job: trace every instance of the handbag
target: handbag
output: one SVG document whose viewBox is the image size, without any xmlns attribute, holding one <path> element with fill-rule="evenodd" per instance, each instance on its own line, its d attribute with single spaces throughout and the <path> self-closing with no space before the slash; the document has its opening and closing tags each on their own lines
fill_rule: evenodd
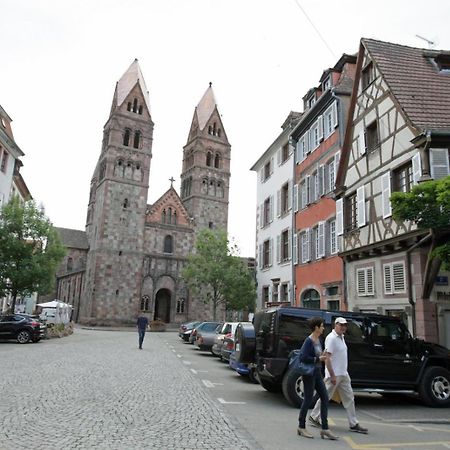
<svg viewBox="0 0 450 450">
<path fill-rule="evenodd" d="M 305 376 L 313 376 L 315 367 L 314 363 L 309 363 L 301 362 L 300 359 L 302 353 L 301 349 L 292 351 L 289 362 L 289 369 L 297 371 L 300 375 Z"/>
</svg>

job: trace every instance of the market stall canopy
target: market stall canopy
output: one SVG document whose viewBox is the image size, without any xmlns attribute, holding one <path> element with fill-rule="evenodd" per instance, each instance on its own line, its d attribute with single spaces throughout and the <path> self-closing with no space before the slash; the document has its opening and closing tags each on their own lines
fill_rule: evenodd
<svg viewBox="0 0 450 450">
<path fill-rule="evenodd" d="M 45 308 L 54 308 L 61 307 L 59 308 L 66 307 L 71 307 L 72 305 L 67 304 L 61 301 L 55 299 L 55 300 L 49 302 L 36 304 L 39 306 Z"/>
</svg>

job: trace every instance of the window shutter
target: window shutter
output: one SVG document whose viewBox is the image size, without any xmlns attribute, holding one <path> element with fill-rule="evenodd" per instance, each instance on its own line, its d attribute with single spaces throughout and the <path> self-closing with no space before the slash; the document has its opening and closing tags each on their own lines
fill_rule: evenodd
<svg viewBox="0 0 450 450">
<path fill-rule="evenodd" d="M 296 233 L 294 233 L 293 238 L 293 264 L 296 265 L 298 264 L 298 234 Z"/>
<path fill-rule="evenodd" d="M 449 154 L 447 148 L 441 148 L 437 149 L 430 149 L 430 163 L 431 177 L 436 180 L 446 177 L 450 174 L 449 161 Z"/>
<path fill-rule="evenodd" d="M 320 165 L 318 169 L 319 183 L 319 188 L 318 197 L 323 196 L 325 192 L 325 169 L 324 165 Z"/>
<path fill-rule="evenodd" d="M 320 115 L 317 120 L 318 128 L 318 137 L 319 143 L 323 138 L 323 117 L 324 116 Z"/>
<path fill-rule="evenodd" d="M 260 182 L 264 182 L 264 166 L 262 169 L 261 168 L 259 173 L 260 175 Z"/>
<path fill-rule="evenodd" d="M 365 199 L 365 186 L 362 186 L 357 189 L 357 219 L 358 227 L 363 227 L 366 223 Z"/>
<path fill-rule="evenodd" d="M 337 106 L 337 102 L 335 101 L 332 105 L 332 114 L 333 124 L 334 128 L 336 128 L 338 124 L 338 119 Z"/>
<path fill-rule="evenodd" d="M 293 295 L 292 295 L 293 293 L 292 284 L 290 281 L 288 284 L 288 300 L 291 304 L 292 303 L 292 299 Z"/>
<path fill-rule="evenodd" d="M 304 149 L 305 147 L 304 158 L 306 158 L 306 156 L 310 151 L 310 139 L 309 132 L 310 131 L 306 132 L 304 136 L 305 144 Z"/>
<path fill-rule="evenodd" d="M 306 261 L 310 261 L 311 259 L 311 233 L 312 231 L 309 227 L 306 231 Z"/>
<path fill-rule="evenodd" d="M 384 280 L 385 294 L 393 294 L 392 280 L 392 276 L 391 269 L 392 268 L 391 264 L 384 264 L 383 266 L 384 276 Z"/>
<path fill-rule="evenodd" d="M 288 255 L 287 255 L 289 260 L 291 260 L 292 256 L 292 236 L 291 229 L 289 229 L 288 232 Z"/>
<path fill-rule="evenodd" d="M 296 144 L 295 151 L 295 163 L 298 164 L 301 160 L 301 140 L 298 140 Z"/>
<path fill-rule="evenodd" d="M 324 194 L 329 192 L 331 191 L 330 184 L 329 164 L 326 164 L 324 167 Z M 331 163 L 334 164 L 334 161 Z"/>
<path fill-rule="evenodd" d="M 333 181 L 335 184 L 336 180 L 339 167 L 340 159 L 340 151 L 338 151 L 334 156 L 334 179 Z M 332 191 L 335 187 L 334 184 L 331 188 Z"/>
<path fill-rule="evenodd" d="M 307 174 L 305 183 L 306 195 L 306 204 L 307 206 L 310 202 L 311 204 L 311 196 L 310 185 L 311 187 L 310 176 L 308 175 Z"/>
<path fill-rule="evenodd" d="M 264 213 L 265 215 L 264 207 L 264 203 L 263 203 L 261 204 L 260 205 L 260 228 L 263 228 L 264 226 Z"/>
<path fill-rule="evenodd" d="M 276 248 L 276 253 L 277 263 L 280 263 L 281 261 L 281 236 L 279 235 L 277 235 Z"/>
<path fill-rule="evenodd" d="M 390 200 L 391 192 L 391 181 L 390 172 L 386 172 L 388 173 L 383 174 L 381 178 L 382 194 L 382 208 L 383 218 L 391 217 L 392 213 L 391 204 Z"/>
<path fill-rule="evenodd" d="M 298 210 L 298 185 L 296 184 L 294 184 L 293 189 L 293 206 L 294 212 L 297 212 Z"/>
<path fill-rule="evenodd" d="M 318 223 L 318 239 L 319 243 L 318 248 L 318 255 L 316 255 L 320 258 L 325 256 L 325 222 L 322 221 Z"/>
<path fill-rule="evenodd" d="M 281 300 L 281 283 L 279 283 L 277 287 L 277 292 L 278 294 L 277 297 L 279 303 Z"/>
<path fill-rule="evenodd" d="M 364 155 L 366 152 L 366 144 L 365 133 L 363 132 L 362 131 L 358 137 L 358 143 L 359 153 L 360 155 Z"/>
<path fill-rule="evenodd" d="M 270 174 L 273 174 L 274 168 L 274 159 L 273 155 L 270 159 Z"/>
<path fill-rule="evenodd" d="M 281 155 L 281 149 L 278 149 L 277 154 L 277 164 L 280 165 L 281 165 L 282 160 Z"/>
<path fill-rule="evenodd" d="M 277 217 L 280 217 L 281 213 L 281 190 L 278 190 L 277 193 Z"/>
<path fill-rule="evenodd" d="M 272 266 L 272 262 L 273 248 L 273 238 L 270 238 L 269 243 L 269 258 L 268 265 L 271 266 Z"/>
<path fill-rule="evenodd" d="M 413 184 L 417 184 L 422 175 L 421 159 L 420 154 L 419 152 L 412 157 L 412 169 L 413 173 L 412 176 L 413 180 Z"/>
<path fill-rule="evenodd" d="M 269 285 L 269 302 L 272 302 L 273 296 L 273 285 L 271 285 L 273 284 Z"/>
<path fill-rule="evenodd" d="M 374 293 L 373 274 L 373 268 L 368 268 L 366 274 L 367 280 L 366 278 L 367 288 L 367 295 L 373 295 Z"/>
<path fill-rule="evenodd" d="M 361 296 L 365 295 L 365 269 L 357 269 L 357 291 L 359 296 Z"/>
<path fill-rule="evenodd" d="M 288 210 L 291 210 L 292 208 L 293 189 L 293 182 L 291 179 L 288 183 L 288 187 L 287 192 L 288 197 L 287 200 Z"/>
<path fill-rule="evenodd" d="M 261 244 L 259 244 L 259 268 L 262 269 L 263 267 L 263 245 Z"/>
<path fill-rule="evenodd" d="M 337 236 L 341 236 L 343 233 L 344 228 L 343 219 L 343 199 L 341 198 L 336 201 L 336 232 Z"/>
<path fill-rule="evenodd" d="M 403 263 L 395 263 L 393 264 L 392 265 L 392 271 L 393 285 L 394 293 L 402 293 L 406 292 L 405 268 L 405 267 Z"/>
</svg>

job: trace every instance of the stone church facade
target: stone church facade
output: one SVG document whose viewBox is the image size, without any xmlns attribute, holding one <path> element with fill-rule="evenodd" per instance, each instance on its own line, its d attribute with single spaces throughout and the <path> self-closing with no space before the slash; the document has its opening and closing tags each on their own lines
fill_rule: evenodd
<svg viewBox="0 0 450 450">
<path fill-rule="evenodd" d="M 191 295 L 181 275 L 189 254 L 194 251 L 196 235 L 205 228 L 227 229 L 231 150 L 215 100 L 211 84 L 195 109 L 187 142 L 183 149 L 183 158 L 180 196 L 172 186 L 152 205 L 147 204 L 152 153 L 154 123 L 151 116 L 149 95 L 137 60 L 135 60 L 116 85 L 110 115 L 104 127 L 101 152 L 91 182 L 85 232 L 84 249 L 74 248 L 74 239 L 57 275 L 57 297 L 74 305 L 74 320 L 89 324 L 133 324 L 139 311 L 144 310 L 151 319 L 160 319 L 167 323 L 178 323 L 192 319 L 206 320 L 211 318 L 212 313 L 204 303 Z M 71 290 L 71 267 L 77 267 L 77 276 L 80 280 L 80 264 L 74 264 L 74 258 L 84 258 L 85 264 L 82 288 Z M 77 240 L 82 241 L 77 230 L 59 229 L 64 242 L 72 234 L 78 233 Z"/>
</svg>

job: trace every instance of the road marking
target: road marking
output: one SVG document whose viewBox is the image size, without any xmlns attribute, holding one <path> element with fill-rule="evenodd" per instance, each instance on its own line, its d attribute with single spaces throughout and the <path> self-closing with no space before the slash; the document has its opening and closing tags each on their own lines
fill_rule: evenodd
<svg viewBox="0 0 450 450">
<path fill-rule="evenodd" d="M 379 444 L 368 444 L 359 445 L 354 442 L 350 437 L 345 436 L 344 435 L 343 440 L 347 442 L 352 449 L 357 450 L 391 450 L 388 448 L 384 447 L 380 447 Z"/>
<path fill-rule="evenodd" d="M 183 364 L 187 365 L 191 365 L 192 363 L 189 361 L 183 360 L 183 362 L 182 360 Z"/>
<path fill-rule="evenodd" d="M 424 432 L 425 431 L 421 428 L 413 425 L 407 425 L 411 428 L 415 430 L 420 432 Z"/>
<path fill-rule="evenodd" d="M 179 354 L 175 355 L 179 358 L 180 358 L 183 356 Z"/>
<path fill-rule="evenodd" d="M 425 448 L 428 446 L 436 446 L 441 445 L 445 447 L 450 448 L 450 441 L 443 441 L 421 442 L 406 442 L 388 443 L 366 444 L 357 444 L 349 437 L 343 437 L 343 439 L 349 444 L 352 449 L 357 450 L 391 450 L 395 447 L 418 447 Z"/>
<path fill-rule="evenodd" d="M 212 382 L 209 380 L 201 380 L 204 385 L 209 388 L 213 388 L 217 385 L 223 385 L 223 383 L 216 383 Z"/>
<path fill-rule="evenodd" d="M 241 402 L 225 401 L 224 399 L 220 398 L 218 398 L 218 401 L 222 404 L 237 404 L 242 405 L 247 403 L 245 402 Z"/>
</svg>

